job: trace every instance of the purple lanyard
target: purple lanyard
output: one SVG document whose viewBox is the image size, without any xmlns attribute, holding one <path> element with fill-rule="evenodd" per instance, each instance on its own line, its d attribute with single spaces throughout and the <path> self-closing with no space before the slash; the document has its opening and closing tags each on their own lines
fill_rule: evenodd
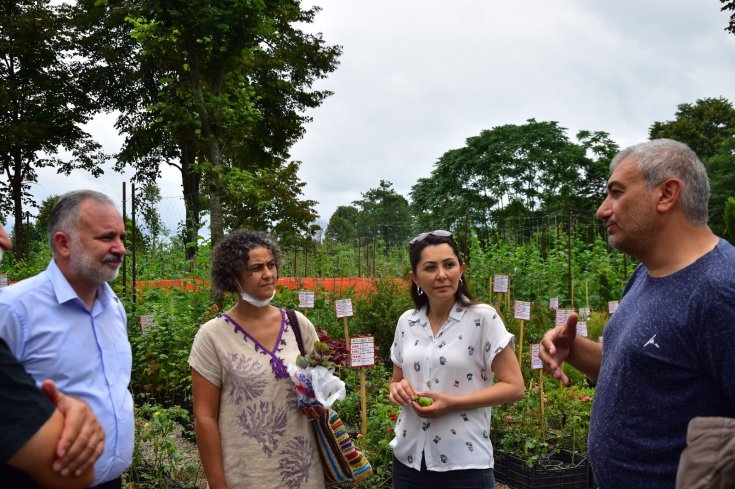
<svg viewBox="0 0 735 489">
<path fill-rule="evenodd" d="M 234 327 L 234 332 L 241 332 L 246 343 L 250 340 L 254 343 L 255 351 L 264 355 L 267 354 L 271 356 L 270 364 L 276 379 L 288 378 L 289 374 L 283 360 L 276 356 L 276 352 L 281 352 L 286 343 L 282 338 L 286 325 L 286 314 L 282 308 L 281 313 L 282 319 L 275 351 L 270 351 L 261 344 L 239 325 L 235 320 L 225 313 L 220 315 Z"/>
</svg>

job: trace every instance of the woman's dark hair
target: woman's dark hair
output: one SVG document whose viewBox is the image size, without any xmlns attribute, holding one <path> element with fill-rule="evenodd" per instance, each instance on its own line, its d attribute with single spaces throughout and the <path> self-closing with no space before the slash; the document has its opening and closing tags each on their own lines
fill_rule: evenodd
<svg viewBox="0 0 735 489">
<path fill-rule="evenodd" d="M 424 238 L 409 246 L 409 257 L 412 273 L 417 274 L 417 266 L 421 258 L 421 254 L 426 247 L 445 244 L 450 245 L 461 266 L 463 262 L 456 243 L 451 236 L 437 236 L 430 234 Z M 466 278 L 463 273 L 461 277 L 461 281 L 455 294 L 455 300 L 466 307 L 475 303 L 469 290 Z M 419 295 L 417 286 L 412 280 L 410 283 L 410 295 L 417 310 L 428 304 L 428 298 L 425 294 Z"/>
<path fill-rule="evenodd" d="M 236 280 L 247 266 L 249 258 L 249 251 L 262 246 L 270 251 L 276 264 L 277 273 L 281 264 L 281 251 L 274 239 L 265 233 L 258 231 L 237 230 L 231 233 L 221 240 L 215 247 L 213 253 L 211 277 L 214 288 L 223 292 L 240 292 L 237 287 Z"/>
</svg>

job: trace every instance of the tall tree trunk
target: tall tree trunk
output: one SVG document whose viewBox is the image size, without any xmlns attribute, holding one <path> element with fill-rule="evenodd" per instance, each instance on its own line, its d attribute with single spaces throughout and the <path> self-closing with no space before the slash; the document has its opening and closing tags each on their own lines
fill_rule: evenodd
<svg viewBox="0 0 735 489">
<path fill-rule="evenodd" d="M 200 190 L 201 178 L 201 173 L 192 168 L 195 162 L 196 155 L 189 140 L 182 138 L 179 143 L 181 158 L 182 185 L 185 205 L 185 227 L 184 231 L 185 243 L 185 254 L 187 262 L 191 264 L 197 255 L 198 249 L 197 245 L 199 230 L 201 226 L 200 218 L 201 208 Z"/>
<path fill-rule="evenodd" d="M 23 168 L 22 150 L 16 147 L 13 151 L 13 163 L 15 170 L 12 178 L 11 191 L 13 202 L 14 228 L 14 253 L 17 260 L 21 259 L 27 255 L 24 244 L 23 233 L 23 219 L 22 196 Z"/>
</svg>

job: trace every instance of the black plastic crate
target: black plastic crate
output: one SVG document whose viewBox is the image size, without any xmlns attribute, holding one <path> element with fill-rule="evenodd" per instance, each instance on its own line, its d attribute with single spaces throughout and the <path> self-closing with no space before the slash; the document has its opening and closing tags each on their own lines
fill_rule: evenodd
<svg viewBox="0 0 735 489">
<path fill-rule="evenodd" d="M 524 460 L 510 454 L 505 454 L 496 450 L 494 454 L 496 467 L 495 476 L 497 480 L 506 484 L 512 489 L 589 489 L 589 465 L 586 457 L 578 454 L 574 454 L 565 450 L 552 454 L 546 459 L 529 468 Z"/>
</svg>

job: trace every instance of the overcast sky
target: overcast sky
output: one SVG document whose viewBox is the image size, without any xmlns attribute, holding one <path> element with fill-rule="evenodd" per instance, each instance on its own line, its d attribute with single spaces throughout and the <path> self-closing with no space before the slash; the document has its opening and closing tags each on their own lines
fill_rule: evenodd
<svg viewBox="0 0 735 489">
<path fill-rule="evenodd" d="M 348 205 L 383 179 L 392 182 L 397 191 L 406 196 L 418 179 L 429 175 L 437 158 L 450 149 L 462 147 L 466 139 L 501 124 L 522 124 L 528 119 L 558 121 L 572 139 L 578 130 L 606 131 L 622 147 L 647 139 L 648 127 L 655 121 L 671 120 L 679 103 L 693 103 L 699 98 L 722 96 L 735 101 L 735 36 L 723 31 L 729 20 L 718 0 L 492 0 L 360 0 L 310 0 L 323 8 L 308 30 L 322 32 L 326 42 L 344 47 L 338 69 L 316 87 L 334 92 L 312 115 L 305 137 L 293 147 L 291 158 L 302 162 L 300 177 L 306 182 L 305 197 L 318 201 L 317 209 L 324 225 L 338 205 Z M 120 202 L 122 176 L 109 170 L 99 181 L 82 171 L 67 179 L 45 171 L 32 191 L 38 200 L 76 188 L 98 188 Z M 183 219 L 180 175 L 174 170 L 167 170 L 161 183 L 163 217 L 170 223 Z M 122 141 L 112 127 L 112 117 L 98 116 L 88 128 L 109 152 L 116 152 Z"/>
</svg>

